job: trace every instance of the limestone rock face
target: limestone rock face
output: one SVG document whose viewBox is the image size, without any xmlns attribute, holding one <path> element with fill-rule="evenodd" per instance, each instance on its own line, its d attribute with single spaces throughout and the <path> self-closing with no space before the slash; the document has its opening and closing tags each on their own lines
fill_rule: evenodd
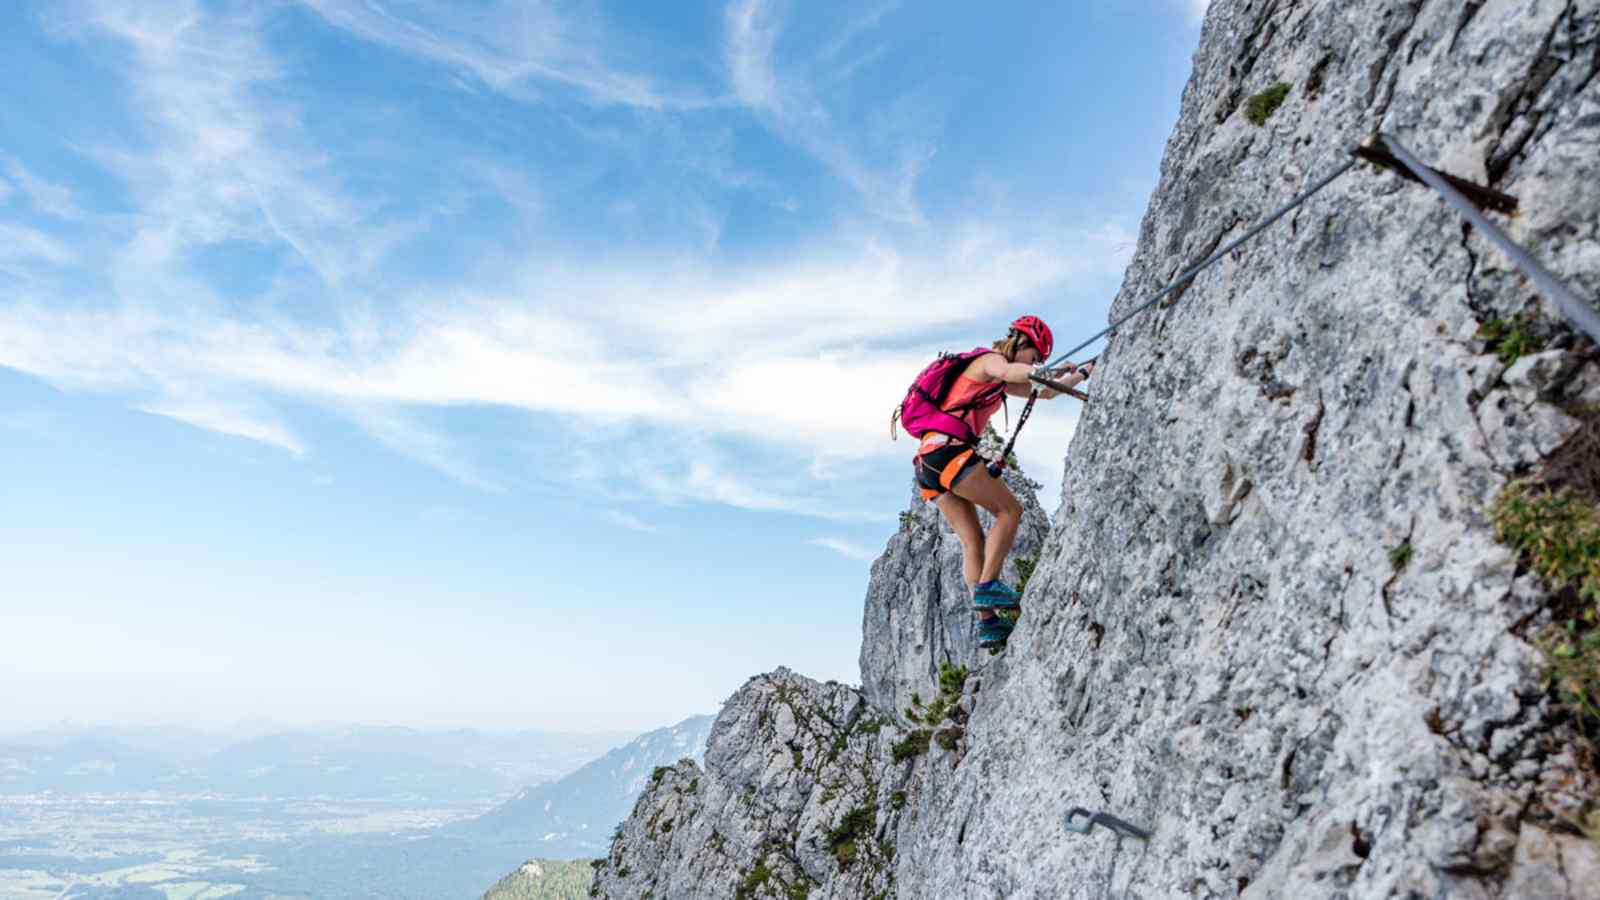
<svg viewBox="0 0 1600 900">
<path fill-rule="evenodd" d="M 658 771 L 596 871 L 595 894 L 602 897 L 701 900 L 765 897 L 843 898 L 893 896 L 893 824 L 904 801 L 902 785 L 913 762 L 895 763 L 893 747 L 904 735 L 883 713 L 873 710 L 855 689 L 836 684 L 822 684 L 783 669 L 751 680 L 728 701 L 712 729 L 704 771 L 690 759 Z"/>
<path fill-rule="evenodd" d="M 874 570 L 864 620 L 861 691 L 781 673 L 752 680 L 718 717 L 704 771 L 680 764 L 645 792 L 596 882 L 599 896 L 785 898 L 1600 897 L 1600 848 L 1572 826 L 1600 803 L 1600 787 L 1542 685 L 1543 659 L 1527 637 L 1550 617 L 1548 591 L 1494 537 L 1488 510 L 1508 481 L 1532 470 L 1579 427 L 1573 412 L 1600 402 L 1600 358 L 1502 257 L 1426 188 L 1360 168 L 1111 339 L 1068 454 L 1063 500 L 1051 526 L 1020 543 L 1015 560 L 1039 551 L 1018 627 L 1003 655 L 972 654 L 956 549 L 927 508 L 915 506 Z M 1344 159 L 1341 151 L 1380 127 L 1436 166 L 1520 197 L 1523 211 L 1504 227 L 1584 297 L 1600 297 L 1600 0 L 1346 0 L 1214 0 L 1136 252 L 1112 315 L 1124 312 Z M 913 690 L 927 701 L 941 661 L 972 667 L 944 743 L 895 757 L 915 731 L 904 709 Z M 1521 316 L 1545 347 L 1508 365 L 1477 335 L 1483 323 Z M 1152 830 L 1150 841 L 1062 827 L 1070 807 L 1106 812 Z M 1281 106 L 1259 126 L 1246 120 L 1248 100 L 1278 81 L 1292 86 Z M 856 856 L 834 852 L 847 824 Z"/>
</svg>

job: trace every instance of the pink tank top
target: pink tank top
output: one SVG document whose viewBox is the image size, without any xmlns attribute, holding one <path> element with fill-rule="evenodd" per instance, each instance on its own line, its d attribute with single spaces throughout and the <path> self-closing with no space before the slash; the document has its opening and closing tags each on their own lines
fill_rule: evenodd
<svg viewBox="0 0 1600 900">
<path fill-rule="evenodd" d="M 984 391 L 993 389 L 996 383 L 979 381 L 963 374 L 958 377 L 941 408 L 948 411 L 965 404 Z M 994 396 L 991 401 L 967 411 L 962 417 L 972 428 L 974 434 L 982 435 L 985 427 L 994 414 L 1004 403 L 1005 394 L 1002 390 Z M 931 442 L 934 447 L 949 442 L 949 437 L 935 432 L 931 432 L 922 439 L 919 453 L 929 448 Z"/>
</svg>

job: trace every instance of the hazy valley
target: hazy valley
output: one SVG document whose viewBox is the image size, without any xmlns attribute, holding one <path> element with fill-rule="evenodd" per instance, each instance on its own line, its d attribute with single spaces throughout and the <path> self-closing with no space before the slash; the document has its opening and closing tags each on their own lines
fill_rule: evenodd
<svg viewBox="0 0 1600 900">
<path fill-rule="evenodd" d="M 58 898 L 477 897 L 529 857 L 570 858 L 598 855 L 655 765 L 701 753 L 709 720 L 702 717 L 628 741 L 629 734 L 426 732 L 393 728 L 351 728 L 261 735 L 233 743 L 199 732 L 68 729 L 0 739 L 0 899 Z"/>
</svg>

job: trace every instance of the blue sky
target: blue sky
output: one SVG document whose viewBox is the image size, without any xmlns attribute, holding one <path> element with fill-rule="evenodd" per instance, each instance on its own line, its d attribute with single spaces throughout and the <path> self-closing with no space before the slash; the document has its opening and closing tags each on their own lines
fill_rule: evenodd
<svg viewBox="0 0 1600 900">
<path fill-rule="evenodd" d="M 13 75 L 0 118 L 0 565 L 7 577 L 0 603 L 0 729 L 60 722 L 363 722 L 442 726 L 644 729 L 714 709 L 749 676 L 781 666 L 854 683 L 867 572 L 910 498 L 910 442 L 887 440 L 887 417 L 912 375 L 938 350 L 985 344 L 1023 311 L 1045 316 L 1063 344 L 1098 329 L 1130 253 L 1186 78 L 1204 4 L 1185 0 L 1060 4 L 700 2 L 641 4 L 331 0 L 225 3 L 71 1 L 7 5 L 0 47 Z M 1063 400 L 1038 409 L 1018 451 L 1053 503 L 1076 410 Z"/>
</svg>

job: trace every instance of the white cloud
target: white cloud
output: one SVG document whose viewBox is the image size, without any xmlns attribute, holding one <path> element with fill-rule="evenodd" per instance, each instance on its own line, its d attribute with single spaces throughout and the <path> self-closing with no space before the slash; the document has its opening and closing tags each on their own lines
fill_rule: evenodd
<svg viewBox="0 0 1600 900">
<path fill-rule="evenodd" d="M 1202 22 L 1211 4 L 1211 0 L 1179 0 L 1188 16 L 1189 20 L 1193 24 L 1198 24 Z"/>
<path fill-rule="evenodd" d="M 795 260 L 731 276 L 705 271 L 660 272 L 646 259 L 612 258 L 585 263 L 533 257 L 522 272 L 442 295 L 428 290 L 379 315 L 357 303 L 335 322 L 316 328 L 279 320 L 242 318 L 217 312 L 206 291 L 191 284 L 176 304 L 142 305 L 138 295 L 117 312 L 14 303 L 3 310 L 11 329 L 8 365 L 62 377 L 114 370 L 103 386 L 115 386 L 129 370 L 223 377 L 286 393 L 422 404 L 481 403 L 618 420 L 639 418 L 704 425 L 708 408 L 736 429 L 745 420 L 757 431 L 798 425 L 791 404 L 767 402 L 766 397 L 819 384 L 837 392 L 846 409 L 863 393 L 898 393 L 921 357 L 938 348 L 917 336 L 979 325 L 973 341 L 997 334 L 1016 299 L 1048 286 L 1113 277 L 1123 258 L 1107 249 L 1122 238 L 1115 230 L 1028 237 L 977 227 L 952 229 L 952 239 L 897 249 L 869 245 L 852 256 L 827 248 L 797 252 Z M 833 405 L 822 404 L 805 413 L 809 422 L 833 417 Z M 51 339 L 64 331 L 76 335 L 71 346 Z M 852 412 L 849 428 L 863 421 Z"/>
<path fill-rule="evenodd" d="M 864 561 L 870 561 L 879 554 L 871 549 L 842 539 L 833 537 L 819 537 L 806 540 L 806 544 L 827 549 L 853 560 Z"/>
</svg>

